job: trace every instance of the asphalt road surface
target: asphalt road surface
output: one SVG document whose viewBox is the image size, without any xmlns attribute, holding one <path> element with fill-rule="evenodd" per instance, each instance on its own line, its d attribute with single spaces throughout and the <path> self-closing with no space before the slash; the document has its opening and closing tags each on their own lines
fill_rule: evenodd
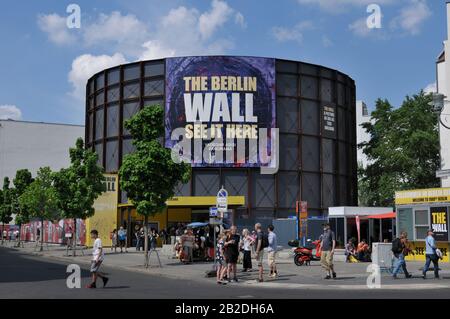
<svg viewBox="0 0 450 319">
<path fill-rule="evenodd" d="M 180 280 L 154 275 L 149 275 L 136 272 L 119 270 L 106 267 L 102 269 L 111 278 L 106 288 L 101 288 L 102 284 L 97 282 L 98 289 L 88 289 L 84 288 L 90 281 L 88 268 L 82 266 L 82 283 L 80 289 L 68 289 L 66 283 L 67 275 L 66 271 L 68 262 L 59 261 L 39 256 L 27 255 L 15 250 L 0 248 L 0 298 L 35 298 L 44 299 L 53 298 L 76 299 L 80 298 L 107 299 L 111 298 L 152 299 L 158 298 L 171 299 L 177 298 L 196 299 L 219 299 L 223 300 L 236 299 L 268 299 L 281 298 L 285 299 L 326 298 L 363 298 L 367 299 L 388 298 L 402 298 L 406 299 L 421 298 L 450 298 L 450 289 L 431 289 L 379 290 L 375 289 L 353 290 L 337 289 L 333 290 L 315 289 L 301 289 L 263 288 L 256 285 L 249 286 L 241 283 L 235 283 L 224 286 L 218 286 L 213 278 L 201 278 Z"/>
</svg>

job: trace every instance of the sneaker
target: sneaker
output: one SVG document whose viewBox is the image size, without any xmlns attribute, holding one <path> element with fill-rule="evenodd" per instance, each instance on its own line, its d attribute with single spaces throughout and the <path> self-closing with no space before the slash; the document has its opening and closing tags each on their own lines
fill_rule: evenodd
<svg viewBox="0 0 450 319">
<path fill-rule="evenodd" d="M 258 281 L 256 282 L 260 283 L 264 281 L 265 280 L 259 278 L 255 280 Z"/>
<path fill-rule="evenodd" d="M 407 274 L 406 276 L 405 274 L 405 278 L 410 279 L 408 278 L 412 278 L 412 275 L 411 274 Z"/>
<path fill-rule="evenodd" d="M 394 279 L 398 279 L 397 275 L 393 275 L 392 278 Z"/>
<path fill-rule="evenodd" d="M 237 277 L 236 277 L 232 280 L 237 283 L 238 281 Z"/>
<path fill-rule="evenodd" d="M 86 288 L 91 289 L 95 289 L 96 288 L 96 284 L 94 283 L 92 283 L 88 285 L 87 284 Z"/>
<path fill-rule="evenodd" d="M 422 277 L 424 279 L 426 279 L 426 274 L 423 274 Z"/>
<path fill-rule="evenodd" d="M 109 280 L 109 278 L 105 277 L 102 278 L 103 282 L 103 286 L 104 288 L 107 284 Z"/>
<path fill-rule="evenodd" d="M 334 279 L 338 276 L 337 275 L 334 271 L 332 274 L 333 279 Z"/>
<path fill-rule="evenodd" d="M 329 275 L 328 275 L 323 279 L 329 280 L 327 279 L 331 279 L 331 276 Z"/>
</svg>

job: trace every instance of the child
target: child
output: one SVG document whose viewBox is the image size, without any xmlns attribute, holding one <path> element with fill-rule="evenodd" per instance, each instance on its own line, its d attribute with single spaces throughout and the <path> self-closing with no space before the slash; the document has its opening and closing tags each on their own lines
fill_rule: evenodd
<svg viewBox="0 0 450 319">
<path fill-rule="evenodd" d="M 88 285 L 87 288 L 96 288 L 96 284 L 97 276 L 101 278 L 103 282 L 103 287 L 105 287 L 109 279 L 109 278 L 98 272 L 99 269 L 103 261 L 104 256 L 102 247 L 102 243 L 100 238 L 98 238 L 98 231 L 94 229 L 90 233 L 91 237 L 94 241 L 93 250 L 93 258 L 91 262 L 91 267 L 90 271 L 92 274 L 92 280 L 91 284 Z"/>
</svg>

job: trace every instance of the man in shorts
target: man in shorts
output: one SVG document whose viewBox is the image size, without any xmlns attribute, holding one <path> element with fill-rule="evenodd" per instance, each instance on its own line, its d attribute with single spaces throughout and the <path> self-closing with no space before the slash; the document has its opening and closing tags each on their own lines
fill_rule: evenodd
<svg viewBox="0 0 450 319">
<path fill-rule="evenodd" d="M 109 279 L 98 271 L 103 261 L 104 257 L 101 240 L 98 236 L 98 231 L 94 229 L 90 233 L 91 237 L 94 241 L 93 250 L 93 258 L 92 258 L 90 271 L 92 275 L 92 282 L 86 288 L 96 288 L 96 284 L 97 276 L 101 278 L 103 282 L 103 287 L 105 287 Z"/>
<path fill-rule="evenodd" d="M 268 229 L 268 245 L 267 249 L 268 255 L 268 264 L 270 268 L 270 273 L 269 277 L 270 277 L 274 278 L 278 276 L 278 274 L 276 266 L 276 262 L 277 242 L 277 238 L 275 233 L 274 232 L 274 226 L 269 224 Z"/>
<path fill-rule="evenodd" d="M 259 272 L 259 276 L 257 280 L 259 282 L 263 282 L 263 254 L 264 250 L 263 243 L 263 236 L 262 227 L 260 223 L 256 223 L 255 225 L 256 237 L 256 249 L 255 247 L 256 259 L 257 263 Z"/>
<path fill-rule="evenodd" d="M 336 278 L 336 274 L 334 270 L 333 261 L 333 257 L 336 245 L 335 234 L 331 229 L 329 223 L 323 224 L 324 232 L 321 236 L 321 264 L 324 269 L 326 273 L 326 279 Z"/>
</svg>

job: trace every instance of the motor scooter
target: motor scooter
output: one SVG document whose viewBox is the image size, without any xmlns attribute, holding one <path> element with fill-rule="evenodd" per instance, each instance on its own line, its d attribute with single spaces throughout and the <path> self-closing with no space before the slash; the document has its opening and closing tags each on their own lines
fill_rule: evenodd
<svg viewBox="0 0 450 319">
<path fill-rule="evenodd" d="M 305 246 L 299 246 L 299 242 L 296 240 L 288 242 L 289 246 L 298 247 L 294 251 L 294 263 L 298 266 L 306 265 L 310 265 L 310 261 L 316 261 L 320 260 L 321 256 L 321 241 L 319 240 L 312 241 L 311 239 L 308 239 Z"/>
</svg>

